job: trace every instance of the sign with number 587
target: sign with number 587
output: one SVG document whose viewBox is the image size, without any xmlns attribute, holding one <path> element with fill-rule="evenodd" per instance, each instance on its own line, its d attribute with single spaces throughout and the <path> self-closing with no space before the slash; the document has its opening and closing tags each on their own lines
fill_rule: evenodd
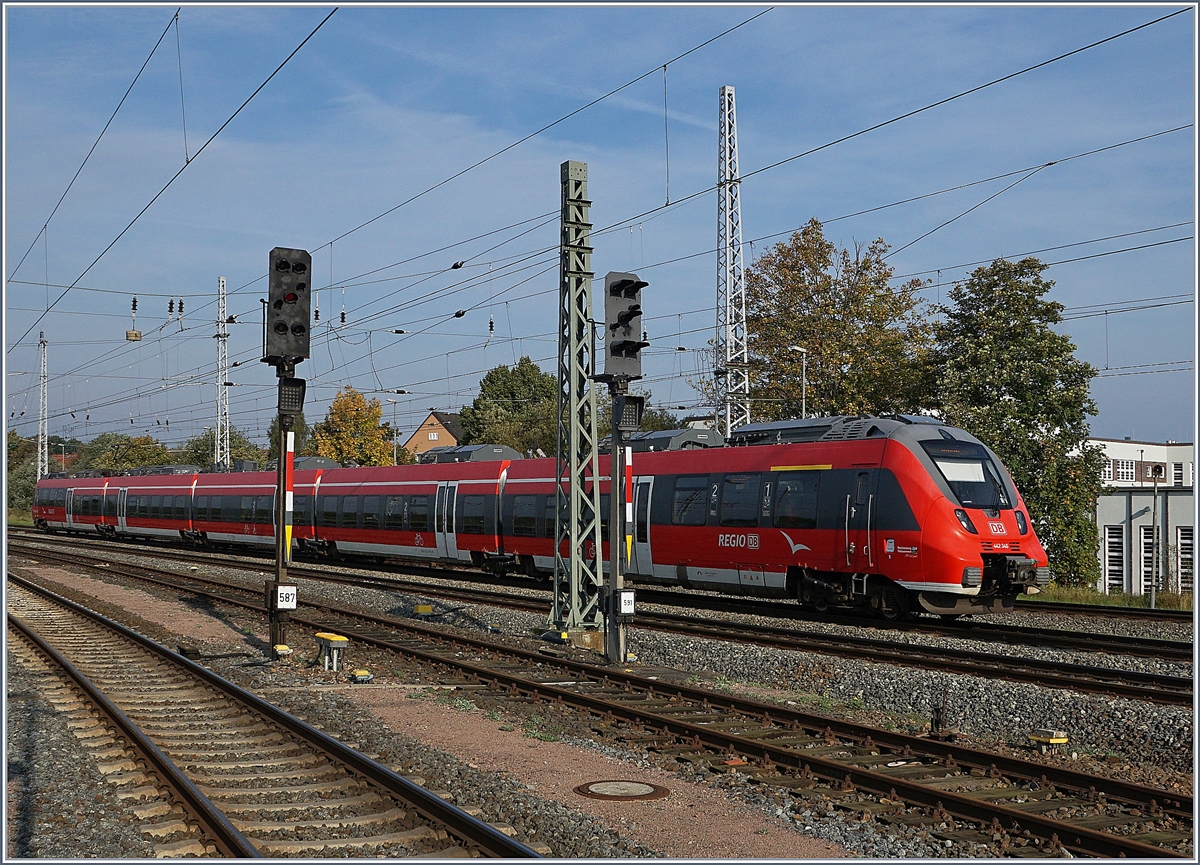
<svg viewBox="0 0 1200 865">
<path fill-rule="evenodd" d="M 276 601 L 275 608 L 281 610 L 293 610 L 297 609 L 297 587 L 293 585 L 280 585 L 276 587 Z"/>
</svg>

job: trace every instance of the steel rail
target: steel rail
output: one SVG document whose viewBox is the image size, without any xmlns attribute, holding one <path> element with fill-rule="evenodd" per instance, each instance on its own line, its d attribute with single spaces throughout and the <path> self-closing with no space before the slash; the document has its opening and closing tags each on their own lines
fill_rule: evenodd
<svg viewBox="0 0 1200 865">
<path fill-rule="evenodd" d="M 443 825 L 454 836 L 476 846 L 488 856 L 504 858 L 543 858 L 541 855 L 487 823 L 471 816 L 458 807 L 363 755 L 330 736 L 204 667 L 121 624 L 17 575 L 9 573 L 10 580 L 114 631 L 160 658 L 182 669 L 232 699 L 336 759 L 409 804 L 429 820 Z"/>
<path fill-rule="evenodd" d="M 621 714 L 638 722 L 663 729 L 681 738 L 724 751 L 741 752 L 767 763 L 807 770 L 830 782 L 848 782 L 882 796 L 905 788 L 914 803 L 932 807 L 940 803 L 950 812 L 971 820 L 989 821 L 1003 817 L 1010 825 L 1034 830 L 1046 840 L 1058 839 L 1070 847 L 1097 855 L 1178 856 L 1172 851 L 1046 818 L 1013 808 L 983 804 L 968 796 L 925 788 L 912 782 L 757 741 L 594 697 L 459 658 L 417 648 L 376 634 L 346 630 L 326 617 L 335 614 L 483 653 L 498 652 L 534 663 L 553 663 L 583 678 L 623 685 L 656 694 L 670 694 L 750 716 L 790 723 L 813 730 L 829 730 L 862 741 L 867 739 L 898 751 L 914 751 L 953 760 L 956 764 L 1001 772 L 1030 781 L 1048 782 L 1079 791 L 1086 797 L 1089 790 L 1102 789 L 1108 797 L 1165 811 L 1190 821 L 1193 806 L 1192 797 L 949 744 L 800 713 L 781 706 L 728 697 L 688 686 L 648 680 L 635 674 L 546 655 L 464 635 L 448 634 L 432 627 L 329 605 L 301 602 L 302 607 L 315 610 L 325 618 L 315 618 L 296 610 L 291 621 L 320 630 L 340 629 L 362 642 L 401 653 L 431 664 L 454 667 L 472 678 L 555 700 L 601 715 Z M 261 601 L 236 601 L 220 598 L 261 613 Z"/>
<path fill-rule="evenodd" d="M 794 632 L 787 629 L 739 623 L 717 623 L 675 614 L 642 612 L 634 626 L 669 633 L 756 644 L 780 649 L 812 652 L 881 663 L 1013 681 L 1171 705 L 1192 705 L 1192 679 L 1188 678 L 1016 657 L 849 636 Z M 393 579 L 334 574 L 305 567 L 292 567 L 289 575 L 391 591 L 408 588 L 416 593 L 541 613 L 545 606 L 540 600 L 477 589 L 439 587 Z M 179 580 L 232 588 L 218 580 L 129 564 L 125 567 L 143 572 L 141 578 L 180 589 Z M 44 556 L 88 565 L 81 554 L 52 552 Z M 250 592 L 246 587 L 232 586 L 240 592 Z M 215 596 L 233 602 L 226 594 Z"/>
<path fill-rule="evenodd" d="M 663 730 L 680 739 L 720 751 L 751 756 L 765 764 L 807 770 L 828 783 L 849 784 L 886 798 L 900 794 L 905 800 L 928 807 L 941 808 L 959 816 L 986 824 L 1003 818 L 1011 829 L 1030 829 L 1046 840 L 1056 840 L 1078 851 L 1100 856 L 1185 857 L 1181 854 L 1141 842 L 1047 818 L 1037 814 L 978 800 L 945 790 L 928 788 L 913 781 L 846 765 L 833 760 L 689 722 L 627 704 L 586 695 L 563 686 L 536 682 L 520 675 L 360 633 L 356 638 L 437 665 L 452 665 L 473 678 L 583 709 L 599 716 L 618 716 Z M 611 682 L 624 682 L 646 690 L 648 682 L 644 678 L 557 658 L 554 662 L 588 677 Z M 713 701 L 709 693 L 679 685 L 649 683 L 650 692 L 688 694 L 689 699 Z M 431 634 L 443 640 L 495 652 L 497 645 L 435 632 Z M 758 704 L 758 717 L 783 719 L 788 713 L 768 704 Z M 546 655 L 503 647 L 503 652 L 546 663 Z M 292 619 L 316 627 L 329 627 L 329 622 L 298 615 Z M 926 740 L 903 736 L 919 750 L 926 750 Z M 1158 795 L 1167 800 L 1172 793 L 1153 790 L 1150 800 L 1159 805 Z M 988 767 L 1000 767 L 995 755 L 983 754 Z M 1045 766 L 1038 766 L 1034 778 L 1050 778 Z M 1185 804 L 1182 797 L 1174 803 L 1182 815 Z M 881 740 L 874 730 L 868 734 L 878 745 Z M 387 621 L 380 617 L 365 617 L 383 624 Z M 1087 777 L 1092 788 L 1099 778 Z M 1190 818 L 1190 796 L 1185 809 Z"/>
<path fill-rule="evenodd" d="M 92 704 L 115 725 L 132 748 L 147 760 L 162 785 L 166 787 L 172 800 L 179 803 L 224 856 L 234 858 L 262 858 L 262 854 L 155 743 L 112 701 L 63 655 L 21 618 L 8 612 L 7 623 L 19 632 L 66 674 Z"/>
<path fill-rule="evenodd" d="M 1191 622 L 1195 619 L 1195 611 L 1157 608 L 1128 607 L 1111 605 L 1029 600 L 1017 598 L 1016 609 L 1023 613 L 1065 613 L 1099 617 L 1124 618 L 1136 620 Z"/>
<path fill-rule="evenodd" d="M 1186 644 L 1173 641 L 1099 634 L 1088 645 L 1086 632 L 1065 633 L 1061 630 L 1000 624 L 976 617 L 966 617 L 955 622 L 935 621 L 929 617 L 894 622 L 836 609 L 821 613 L 808 610 L 791 601 L 773 601 L 769 599 L 734 597 L 705 589 L 683 592 L 650 584 L 638 586 L 639 602 L 809 622 L 830 623 L 881 630 L 911 631 L 996 642 L 1087 651 L 1111 652 L 1117 640 L 1124 653 L 1161 658 L 1164 652 L 1183 661 L 1192 658 Z M 532 579 L 511 576 L 501 577 L 483 571 L 399 560 L 373 564 L 366 558 L 358 562 L 349 559 L 342 566 L 384 572 L 497 585 L 545 589 Z M 1017 599 L 1017 612 L 1055 612 L 1065 615 L 1185 623 L 1193 620 L 1193 611 L 1156 610 L 1029 600 Z M 156 538 L 126 537 L 116 540 L 88 536 L 86 542 L 104 548 L 134 542 L 157 548 L 156 554 L 175 559 L 193 558 L 207 555 L 199 550 L 185 552 L 156 542 Z M 57 539 L 47 533 L 18 529 L 17 536 L 53 542 Z M 238 554 L 250 558 L 265 557 L 252 548 L 238 548 Z M 637 575 L 629 576 L 630 581 L 636 585 Z M 227 563 L 237 568 L 241 563 Z"/>
</svg>

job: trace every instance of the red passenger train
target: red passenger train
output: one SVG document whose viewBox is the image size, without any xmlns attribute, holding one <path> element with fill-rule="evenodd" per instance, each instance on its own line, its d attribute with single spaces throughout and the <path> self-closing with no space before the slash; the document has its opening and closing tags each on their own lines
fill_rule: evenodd
<svg viewBox="0 0 1200 865">
<path fill-rule="evenodd" d="M 724 447 L 636 453 L 633 460 L 633 548 L 627 568 L 631 581 L 788 598 L 820 610 L 833 606 L 865 606 L 887 617 L 922 611 L 948 616 L 1009 610 L 1017 594 L 1034 591 L 1049 580 L 1048 561 L 1013 482 L 995 454 L 973 436 L 928 417 L 863 415 L 742 426 Z M 394 467 L 339 468 L 295 471 L 294 543 L 303 551 L 464 564 L 546 577 L 553 568 L 556 500 L 553 459 L 488 459 Z M 274 472 L 188 473 L 170 475 L 48 478 L 39 482 L 33 509 L 36 526 L 109 535 L 173 537 L 200 544 L 273 545 Z M 609 478 L 601 476 L 601 514 L 607 538 Z"/>
</svg>

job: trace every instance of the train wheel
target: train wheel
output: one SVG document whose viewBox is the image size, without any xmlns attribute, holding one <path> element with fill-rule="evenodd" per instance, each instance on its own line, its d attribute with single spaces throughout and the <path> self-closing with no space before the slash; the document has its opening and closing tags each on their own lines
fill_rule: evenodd
<svg viewBox="0 0 1200 865">
<path fill-rule="evenodd" d="M 891 582 L 886 580 L 877 582 L 871 592 L 869 604 L 872 610 L 888 621 L 900 621 L 909 618 L 908 607 L 902 594 Z"/>
</svg>

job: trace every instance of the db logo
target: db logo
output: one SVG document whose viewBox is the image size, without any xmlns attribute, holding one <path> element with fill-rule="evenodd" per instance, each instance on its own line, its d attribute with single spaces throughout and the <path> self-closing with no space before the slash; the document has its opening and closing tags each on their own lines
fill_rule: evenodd
<svg viewBox="0 0 1200 865">
<path fill-rule="evenodd" d="M 1001 522 L 989 522 L 989 528 L 993 535 L 1006 535 L 1007 533 L 1004 524 Z"/>
</svg>

